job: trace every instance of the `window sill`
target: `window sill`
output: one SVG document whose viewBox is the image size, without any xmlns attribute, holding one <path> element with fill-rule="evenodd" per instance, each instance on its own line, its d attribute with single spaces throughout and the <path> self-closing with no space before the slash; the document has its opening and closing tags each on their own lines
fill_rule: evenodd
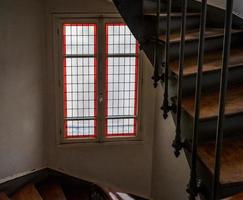
<svg viewBox="0 0 243 200">
<path fill-rule="evenodd" d="M 143 145 L 145 144 L 144 140 L 140 140 L 138 139 L 136 140 L 121 140 L 105 141 L 101 142 L 95 141 L 88 141 L 80 142 L 81 141 L 73 142 L 72 141 L 59 143 L 58 146 L 60 148 L 66 148 L 79 147 L 96 146 L 109 146 L 126 145 Z"/>
</svg>

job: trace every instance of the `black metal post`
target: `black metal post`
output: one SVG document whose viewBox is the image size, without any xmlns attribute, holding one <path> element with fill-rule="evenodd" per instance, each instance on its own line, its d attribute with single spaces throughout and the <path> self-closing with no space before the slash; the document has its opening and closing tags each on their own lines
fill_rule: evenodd
<svg viewBox="0 0 243 200">
<path fill-rule="evenodd" d="M 203 66 L 204 62 L 205 32 L 206 27 L 207 7 L 207 0 L 202 0 L 201 14 L 200 25 L 199 47 L 198 54 L 198 67 L 196 83 L 195 102 L 195 107 L 194 105 L 195 110 L 194 121 L 193 131 L 192 146 L 191 167 L 190 176 L 190 180 L 188 186 L 189 200 L 194 200 L 198 193 L 197 169 L 197 155 L 198 141 L 198 137 L 200 122 L 200 106 L 201 94 L 202 86 Z"/>
<path fill-rule="evenodd" d="M 175 150 L 175 155 L 177 158 L 180 154 L 180 150 L 182 149 L 181 134 L 181 109 L 182 91 L 183 73 L 184 64 L 184 60 L 185 42 L 186 28 L 186 24 L 187 6 L 188 2 L 187 0 L 183 0 L 182 3 L 182 15 L 181 34 L 180 52 L 179 59 L 179 76 L 178 80 L 177 97 L 177 107 L 176 134 L 175 138 L 173 142 L 173 146 Z"/>
<path fill-rule="evenodd" d="M 220 179 L 221 161 L 221 157 L 223 142 L 223 136 L 224 128 L 223 124 L 224 122 L 225 106 L 227 90 L 228 82 L 228 67 L 230 51 L 231 41 L 232 16 L 233 8 L 233 0 L 227 0 L 226 7 L 225 24 L 224 39 L 223 58 L 223 62 L 221 74 L 220 92 L 219 97 L 219 110 L 217 126 L 216 139 L 215 156 L 216 154 L 215 163 L 214 174 L 213 185 L 212 200 L 216 200 L 220 199 Z"/>
<path fill-rule="evenodd" d="M 159 82 L 161 78 L 159 74 L 159 66 L 158 51 L 159 41 L 160 27 L 159 29 L 160 25 L 160 16 L 161 4 L 160 0 L 157 0 L 157 19 L 156 34 L 156 38 L 154 50 L 154 73 L 152 78 L 154 81 L 154 86 L 156 89 L 158 85 L 158 81 Z"/>
<path fill-rule="evenodd" d="M 164 97 L 163 104 L 161 108 L 163 111 L 163 115 L 164 119 L 167 119 L 168 115 L 168 112 L 172 110 L 172 111 L 176 112 L 176 108 L 174 104 L 173 105 L 169 105 L 168 97 L 169 99 L 168 90 L 169 72 L 170 54 L 170 42 L 171 24 L 171 12 L 172 2 L 173 1 L 169 0 L 167 2 L 167 19 L 166 34 L 166 38 L 165 55 L 165 65 L 163 77 L 164 83 Z"/>
</svg>

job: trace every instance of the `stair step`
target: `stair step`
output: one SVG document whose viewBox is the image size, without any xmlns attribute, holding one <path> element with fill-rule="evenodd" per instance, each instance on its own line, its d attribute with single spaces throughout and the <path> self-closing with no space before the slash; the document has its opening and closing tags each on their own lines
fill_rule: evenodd
<svg viewBox="0 0 243 200">
<path fill-rule="evenodd" d="M 224 29 L 216 28 L 207 28 L 205 32 L 205 38 L 208 39 L 212 38 L 223 37 L 224 35 Z M 185 39 L 187 41 L 191 41 L 198 40 L 199 38 L 199 29 L 193 29 L 195 30 L 190 30 L 186 32 Z M 172 33 L 170 37 L 170 43 L 177 43 L 181 41 L 181 36 L 180 32 L 175 32 L 177 33 Z M 166 35 L 164 34 L 160 36 L 160 40 L 163 42 L 167 41 L 166 40 Z M 234 33 L 238 33 L 243 32 L 243 30 L 237 30 L 233 29 L 232 31 L 233 35 Z"/>
<path fill-rule="evenodd" d="M 40 195 L 37 190 L 33 184 L 28 184 L 30 185 L 27 185 L 22 188 L 11 197 L 11 200 L 42 200 L 41 196 Z"/>
<path fill-rule="evenodd" d="M 10 200 L 6 194 L 7 193 L 1 192 L 0 195 L 0 200 Z"/>
<path fill-rule="evenodd" d="M 145 12 L 144 23 L 144 33 L 149 39 L 149 36 L 155 37 L 154 36 L 157 32 L 156 26 L 151 26 L 151 24 L 156 24 L 157 22 L 157 14 L 154 12 L 147 12 L 146 14 Z M 186 29 L 189 30 L 195 30 L 195 29 L 199 30 L 200 18 L 200 13 L 196 12 L 188 12 L 187 15 Z M 171 34 L 180 32 L 181 26 L 181 22 L 182 16 L 181 12 L 172 12 L 171 15 L 171 19 L 170 30 Z M 161 12 L 163 13 L 160 13 L 159 35 L 164 35 L 166 34 L 167 20 L 167 13 L 165 12 Z"/>
<path fill-rule="evenodd" d="M 181 18 L 182 14 L 181 12 L 172 12 L 171 15 L 172 18 L 177 17 Z M 153 12 L 147 12 L 143 15 L 148 16 L 157 17 L 157 13 Z M 187 13 L 188 18 L 190 16 L 200 16 L 200 13 L 198 12 L 194 12 L 190 13 Z M 160 17 L 165 17 L 165 18 L 167 17 L 167 13 L 160 13 Z"/>
<path fill-rule="evenodd" d="M 218 51 L 210 52 L 205 53 L 205 56 L 203 68 L 203 72 L 208 72 L 213 71 L 220 70 L 222 66 L 222 50 Z M 197 56 L 192 56 L 190 57 L 185 58 L 184 66 L 184 70 L 183 72 L 184 76 L 196 75 L 198 66 L 197 63 Z M 231 49 L 231 53 L 229 63 L 229 67 L 232 67 L 243 66 L 243 48 L 233 48 L 235 49 Z M 171 71 L 178 76 L 179 74 L 179 66 L 178 61 L 175 61 L 171 62 L 170 67 Z"/>
<path fill-rule="evenodd" d="M 225 115 L 228 116 L 232 115 L 241 114 L 243 113 L 243 100 L 242 102 L 243 96 L 243 86 L 239 84 L 237 85 L 232 85 L 228 90 L 227 94 L 227 98 L 225 106 Z M 206 94 L 202 95 L 201 99 L 200 116 L 200 120 L 206 120 L 210 119 L 215 118 L 218 116 L 218 108 L 219 96 L 219 92 L 220 91 L 216 90 L 215 91 L 209 92 Z M 182 107 L 193 119 L 194 117 L 194 100 L 195 102 L 194 96 L 189 96 L 191 97 L 184 97 L 182 100 Z"/>
<path fill-rule="evenodd" d="M 43 183 L 38 189 L 40 194 L 44 200 L 66 200 L 66 198 L 61 186 L 59 185 L 61 184 L 59 184 L 54 181 L 47 181 Z"/>
<path fill-rule="evenodd" d="M 220 183 L 222 184 L 226 184 L 243 182 L 243 156 L 242 158 L 243 152 L 243 138 L 225 138 L 223 142 L 222 154 L 221 159 L 221 172 Z M 214 173 L 215 155 L 215 142 L 207 142 L 209 143 L 199 145 L 198 150 L 198 155 L 200 160 L 202 161 L 212 174 Z M 241 197 L 243 197 L 242 194 Z"/>
<path fill-rule="evenodd" d="M 223 200 L 243 200 L 243 193 L 240 193 L 231 197 L 226 198 Z"/>
</svg>

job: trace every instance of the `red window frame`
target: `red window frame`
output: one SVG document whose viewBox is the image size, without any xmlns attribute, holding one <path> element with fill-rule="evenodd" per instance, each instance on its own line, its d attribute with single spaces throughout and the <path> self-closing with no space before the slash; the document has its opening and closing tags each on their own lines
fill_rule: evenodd
<svg viewBox="0 0 243 200">
<path fill-rule="evenodd" d="M 64 125 L 63 123 L 64 129 L 64 138 L 67 139 L 96 139 L 97 137 L 97 72 L 97 24 L 95 23 L 65 23 L 62 25 L 63 35 L 62 33 L 63 38 L 62 42 L 63 56 L 63 105 Z M 94 126 L 94 133 L 91 134 L 77 133 L 77 135 L 72 135 L 68 134 L 67 119 L 67 86 L 66 73 L 66 69 L 65 69 L 67 65 L 66 60 L 67 53 L 66 52 L 66 48 L 67 44 L 66 39 L 66 26 L 89 26 L 87 27 L 93 26 L 94 28 L 94 78 Z"/>
<path fill-rule="evenodd" d="M 109 51 L 108 53 L 109 47 L 109 39 L 108 30 L 109 26 L 128 26 L 124 23 L 106 23 L 105 26 L 105 30 L 106 40 L 105 45 L 106 43 L 105 52 L 105 82 L 105 108 L 105 125 L 104 134 L 106 138 L 126 137 L 136 137 L 137 135 L 137 122 L 138 102 L 138 88 L 139 68 L 139 46 L 137 40 L 136 43 L 136 48 L 135 46 L 136 53 L 135 60 L 136 58 L 135 65 L 135 89 L 134 110 L 134 114 L 132 119 L 134 120 L 133 128 L 133 132 L 129 133 L 115 133 L 109 134 L 108 131 L 108 122 L 109 118 L 108 111 L 108 67 Z M 123 119 L 127 119 L 125 117 L 125 115 Z M 120 54 L 122 55 L 126 54 L 124 53 L 125 54 Z"/>
</svg>

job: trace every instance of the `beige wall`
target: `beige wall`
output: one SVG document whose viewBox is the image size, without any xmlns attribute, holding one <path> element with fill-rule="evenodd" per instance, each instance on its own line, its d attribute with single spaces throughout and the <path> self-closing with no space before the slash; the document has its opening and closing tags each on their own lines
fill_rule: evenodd
<svg viewBox="0 0 243 200">
<path fill-rule="evenodd" d="M 45 165 L 43 153 L 44 148 L 43 145 L 43 109 L 43 54 L 45 41 L 44 38 L 44 3 L 40 0 L 1 0 L 0 7 L 0 88 L 0 169 L 0 179 L 19 173 L 41 167 Z"/>
<path fill-rule="evenodd" d="M 189 180 L 189 166 L 186 160 L 184 153 L 178 158 L 175 157 L 171 145 L 175 135 L 175 124 L 170 113 L 167 120 L 164 120 L 161 112 L 155 112 L 155 116 L 156 122 L 155 128 L 153 157 L 152 188 L 152 196 L 153 200 L 161 200 L 165 199 L 174 200 L 187 200 L 188 198 L 186 192 L 186 186 Z M 163 99 L 162 92 L 159 92 L 157 98 L 156 107 L 157 111 L 161 105 Z M 161 91 L 164 89 L 160 88 L 158 89 Z"/>
<path fill-rule="evenodd" d="M 113 5 L 110 0 L 69 0 L 71 1 L 65 0 L 48 0 L 46 1 L 47 5 L 47 9 L 49 13 L 58 12 L 58 13 L 63 12 L 68 13 L 72 12 L 76 12 L 81 13 L 79 12 L 86 13 L 105 13 L 107 12 L 112 13 L 117 12 L 115 7 Z"/>
<path fill-rule="evenodd" d="M 134 193 L 142 196 L 149 197 L 151 192 L 152 151 L 153 134 L 154 120 L 153 121 L 154 111 L 155 91 L 151 82 L 152 68 L 145 57 L 144 60 L 144 65 L 140 66 L 144 71 L 144 77 L 142 101 L 143 101 L 142 110 L 142 130 L 139 131 L 144 137 L 144 142 L 132 143 L 102 144 L 84 144 L 72 146 L 73 145 L 58 146 L 56 140 L 55 119 L 53 113 L 55 113 L 54 88 L 54 80 L 53 82 L 54 72 L 53 65 L 50 63 L 47 70 L 48 82 L 48 88 L 50 89 L 47 95 L 49 97 L 48 101 L 49 107 L 48 130 L 47 135 L 49 142 L 48 149 L 49 147 L 49 166 L 55 169 L 63 171 L 90 181 L 101 182 L 117 187 L 125 191 Z M 82 0 L 84 1 L 76 0 L 57 0 L 49 0 L 47 3 L 47 7 L 48 17 L 51 17 L 50 13 L 70 12 L 89 13 L 111 13 L 116 11 L 112 3 L 106 0 Z M 50 52 L 48 56 L 48 60 L 54 60 Z"/>
</svg>

